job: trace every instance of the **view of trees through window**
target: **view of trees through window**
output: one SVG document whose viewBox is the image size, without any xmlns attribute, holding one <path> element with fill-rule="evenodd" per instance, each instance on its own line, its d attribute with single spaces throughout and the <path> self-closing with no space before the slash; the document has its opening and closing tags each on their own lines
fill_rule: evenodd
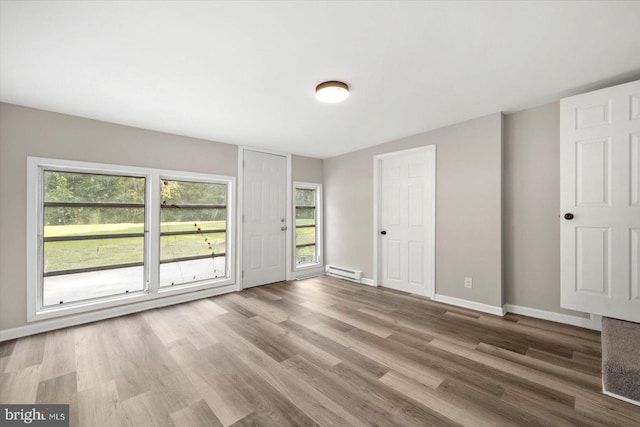
<svg viewBox="0 0 640 427">
<path fill-rule="evenodd" d="M 43 175 L 43 287 L 43 306 L 47 306 L 144 290 L 145 277 L 145 211 L 146 177 L 44 170 Z M 169 286 L 226 276 L 227 184 L 160 179 L 160 286 Z"/>
<path fill-rule="evenodd" d="M 44 286 L 43 297 L 45 306 L 91 298 L 140 290 L 144 287 L 143 268 L 144 256 L 145 178 L 137 177 L 54 171 L 44 171 L 44 194 L 43 235 L 44 251 L 43 266 Z M 96 271 L 104 272 L 89 286 L 88 273 Z"/>
<path fill-rule="evenodd" d="M 162 200 L 161 209 L 160 260 L 161 264 L 160 277 L 160 286 L 166 286 L 220 277 L 224 276 L 226 271 L 226 251 L 227 188 L 225 184 L 180 181 L 161 179 L 161 189 Z"/>
<path fill-rule="evenodd" d="M 295 195 L 296 229 L 295 237 L 296 245 L 296 264 L 304 264 L 317 262 L 316 229 L 316 189 L 296 188 Z"/>
</svg>

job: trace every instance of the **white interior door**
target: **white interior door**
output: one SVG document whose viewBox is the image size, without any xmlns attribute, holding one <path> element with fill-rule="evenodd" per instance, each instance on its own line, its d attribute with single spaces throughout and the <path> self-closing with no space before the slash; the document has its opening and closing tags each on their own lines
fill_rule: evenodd
<svg viewBox="0 0 640 427">
<path fill-rule="evenodd" d="M 435 203 L 435 145 L 420 149 L 377 156 L 379 181 L 378 186 L 379 210 L 378 214 L 379 272 L 379 285 L 416 294 L 432 297 L 434 293 Z"/>
<path fill-rule="evenodd" d="M 287 179 L 286 170 L 287 166 L 286 157 L 254 151 L 244 150 L 243 190 L 242 281 L 244 288 L 282 281 L 286 279 L 286 187 Z"/>
<path fill-rule="evenodd" d="M 639 277 L 640 255 L 640 81 L 634 82 L 561 100 L 561 306 L 567 308 L 640 323 L 640 286 Z"/>
</svg>

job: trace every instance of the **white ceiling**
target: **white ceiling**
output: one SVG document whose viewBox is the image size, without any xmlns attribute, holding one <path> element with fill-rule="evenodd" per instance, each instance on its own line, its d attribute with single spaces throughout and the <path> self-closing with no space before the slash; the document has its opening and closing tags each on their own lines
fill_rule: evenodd
<svg viewBox="0 0 640 427">
<path fill-rule="evenodd" d="M 499 111 L 514 111 L 559 99 L 566 96 L 640 77 L 640 2 L 206 2 L 2 1 L 0 13 L 0 95 L 1 101 L 122 124 L 229 143 L 259 147 L 324 158 Z M 351 97 L 342 104 L 321 104 L 313 98 L 316 84 L 333 78 L 351 85 Z"/>
</svg>

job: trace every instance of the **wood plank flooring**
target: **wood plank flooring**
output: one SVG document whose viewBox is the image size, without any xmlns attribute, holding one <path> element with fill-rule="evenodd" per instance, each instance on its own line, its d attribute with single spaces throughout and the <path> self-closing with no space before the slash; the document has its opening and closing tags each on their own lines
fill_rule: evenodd
<svg viewBox="0 0 640 427">
<path fill-rule="evenodd" d="M 276 284 L 0 343 L 0 403 L 69 403 L 73 426 L 347 426 L 445 426 L 454 425 L 477 426 L 640 426 L 640 408 L 601 394 L 600 357 L 600 333 L 510 314 L 502 318 L 442 304 L 421 297 L 380 288 L 367 287 L 324 276 L 303 281 Z"/>
</svg>

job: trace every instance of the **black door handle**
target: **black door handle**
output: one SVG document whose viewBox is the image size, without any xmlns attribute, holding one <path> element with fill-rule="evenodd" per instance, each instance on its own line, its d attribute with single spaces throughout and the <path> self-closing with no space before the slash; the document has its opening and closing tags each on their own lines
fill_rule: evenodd
<svg viewBox="0 0 640 427">
<path fill-rule="evenodd" d="M 568 220 L 572 220 L 574 218 L 574 214 L 570 213 L 566 213 L 564 216 L 565 219 Z"/>
<path fill-rule="evenodd" d="M 386 235 L 387 233 L 387 232 L 383 230 L 383 231 L 380 232 L 381 235 Z"/>
</svg>

